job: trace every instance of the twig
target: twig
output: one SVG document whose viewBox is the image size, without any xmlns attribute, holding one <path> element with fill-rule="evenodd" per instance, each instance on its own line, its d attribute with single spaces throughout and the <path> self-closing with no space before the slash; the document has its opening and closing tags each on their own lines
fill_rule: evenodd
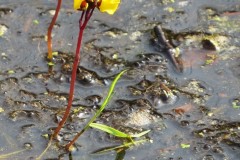
<svg viewBox="0 0 240 160">
<path fill-rule="evenodd" d="M 177 70 L 177 71 L 181 72 L 182 70 L 182 66 L 180 66 L 181 64 L 179 59 L 176 59 L 175 54 L 177 51 L 178 50 L 174 48 L 169 42 L 169 40 L 167 40 L 162 29 L 160 25 L 156 26 L 155 25 L 154 30 L 155 34 L 157 37 L 159 45 L 164 51 L 165 49 L 167 53 L 173 64 Z"/>
</svg>

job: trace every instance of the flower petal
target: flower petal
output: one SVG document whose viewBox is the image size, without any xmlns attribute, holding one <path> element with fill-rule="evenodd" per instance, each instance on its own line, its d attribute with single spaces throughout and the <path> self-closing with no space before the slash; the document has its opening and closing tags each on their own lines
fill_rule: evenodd
<svg viewBox="0 0 240 160">
<path fill-rule="evenodd" d="M 107 13 L 112 15 L 113 14 L 114 14 L 118 7 L 120 3 L 120 0 L 102 0 L 101 5 L 100 3 L 99 10 L 102 12 L 107 12 Z"/>
</svg>

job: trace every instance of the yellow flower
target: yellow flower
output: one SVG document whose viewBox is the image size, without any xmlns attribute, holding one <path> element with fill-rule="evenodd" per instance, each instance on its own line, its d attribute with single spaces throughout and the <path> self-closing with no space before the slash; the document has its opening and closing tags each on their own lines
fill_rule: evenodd
<svg viewBox="0 0 240 160">
<path fill-rule="evenodd" d="M 112 15 L 113 14 L 114 14 L 117 9 L 119 5 L 121 0 L 97 0 L 97 5 L 98 9 L 102 12 L 107 12 L 107 13 Z M 88 8 L 89 4 L 90 3 L 94 4 L 94 0 L 74 0 L 74 9 L 77 10 L 86 10 Z"/>
<path fill-rule="evenodd" d="M 116 10 L 117 10 L 120 3 L 120 0 L 102 0 L 99 7 L 98 7 L 101 12 L 107 12 L 107 13 L 112 15 L 113 14 L 114 14 Z"/>
</svg>

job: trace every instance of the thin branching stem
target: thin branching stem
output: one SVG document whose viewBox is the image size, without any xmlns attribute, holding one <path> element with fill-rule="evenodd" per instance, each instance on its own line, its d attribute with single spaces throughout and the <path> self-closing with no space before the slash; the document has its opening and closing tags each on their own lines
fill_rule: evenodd
<svg viewBox="0 0 240 160">
<path fill-rule="evenodd" d="M 73 98 L 75 86 L 76 76 L 78 66 L 80 59 L 80 53 L 81 45 L 83 34 L 84 28 L 82 27 L 80 27 L 80 31 L 79 32 L 77 45 L 76 50 L 75 57 L 73 65 L 71 78 L 70 87 L 69 93 L 68 104 L 63 117 L 55 131 L 53 135 L 53 137 L 55 137 L 56 138 L 60 130 L 63 126 L 67 119 L 70 113 L 72 105 Z M 83 11 L 80 19 L 79 24 L 81 26 L 83 18 L 85 14 L 85 11 Z"/>
<path fill-rule="evenodd" d="M 53 17 L 48 29 L 47 38 L 48 51 L 48 55 L 47 57 L 51 62 L 53 57 L 52 52 L 52 40 L 51 33 L 52 35 L 52 30 L 56 22 L 58 15 L 59 12 L 61 7 L 62 0 L 58 0 L 58 2 L 54 16 L 55 17 Z"/>
<path fill-rule="evenodd" d="M 59 132 L 63 126 L 69 116 L 71 109 L 74 96 L 74 92 L 75 86 L 76 77 L 78 65 L 80 61 L 80 52 L 82 40 L 84 29 L 85 29 L 87 24 L 89 20 L 92 15 L 94 8 L 90 8 L 85 11 L 82 11 L 82 14 L 79 21 L 79 27 L 80 31 L 79 32 L 77 45 L 74 62 L 73 65 L 71 78 L 70 87 L 69 93 L 68 104 L 63 117 L 58 126 L 55 130 L 53 136 L 55 138 L 56 138 Z M 84 17 L 84 21 L 83 23 L 83 19 Z"/>
</svg>

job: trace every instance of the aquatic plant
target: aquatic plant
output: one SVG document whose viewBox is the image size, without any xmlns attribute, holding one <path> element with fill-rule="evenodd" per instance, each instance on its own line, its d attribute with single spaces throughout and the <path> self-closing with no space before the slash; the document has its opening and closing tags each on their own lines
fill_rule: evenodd
<svg viewBox="0 0 240 160">
<path fill-rule="evenodd" d="M 96 119 L 102 112 L 104 110 L 106 106 L 109 102 L 112 96 L 112 94 L 114 90 L 116 84 L 120 78 L 127 70 L 124 70 L 118 74 L 113 81 L 108 92 L 108 94 L 101 106 L 100 108 L 90 120 L 85 126 L 74 138 L 70 143 L 66 145 L 66 149 L 69 150 L 72 145 L 73 144 L 74 144 L 77 139 L 78 139 L 81 134 L 85 132 Z"/>
<path fill-rule="evenodd" d="M 53 137 L 55 137 L 56 138 L 60 130 L 63 126 L 69 116 L 71 110 L 74 92 L 76 78 L 77 68 L 80 61 L 80 52 L 82 39 L 84 30 L 88 22 L 92 15 L 95 8 L 97 8 L 102 12 L 106 12 L 109 14 L 114 14 L 114 13 L 117 9 L 120 2 L 120 0 L 74 0 L 74 9 L 77 10 L 82 11 L 82 13 L 79 22 L 79 32 L 77 44 L 74 61 L 72 71 L 70 86 L 68 102 L 68 104 L 63 117 L 58 126 L 54 132 Z"/>
<path fill-rule="evenodd" d="M 69 150 L 71 150 L 71 147 L 79 137 L 80 135 L 86 131 L 89 127 L 93 127 L 104 130 L 104 128 L 105 128 L 105 132 L 107 132 L 106 130 L 112 130 L 116 136 L 122 135 L 122 137 L 129 138 L 134 137 L 138 137 L 143 136 L 143 135 L 148 133 L 149 131 L 150 130 L 134 135 L 129 135 L 120 131 L 115 130 L 117 129 L 107 127 L 102 127 L 99 125 L 95 125 L 97 124 L 93 123 L 96 119 L 102 112 L 105 108 L 109 102 L 111 98 L 115 87 L 118 81 L 121 77 L 127 70 L 123 70 L 115 77 L 109 89 L 108 94 L 104 101 L 99 109 L 95 114 L 89 121 L 85 126 L 74 138 L 70 143 L 66 145 L 66 149 Z M 44 155 L 51 145 L 52 144 L 53 136 L 51 136 L 48 144 L 44 151 L 42 152 L 40 156 L 37 157 L 37 159 L 42 159 L 40 158 Z M 135 142 L 133 143 L 133 142 L 132 138 L 131 140 L 133 144 L 135 144 Z"/>
<path fill-rule="evenodd" d="M 80 60 L 80 52 L 83 35 L 84 30 L 93 13 L 94 9 L 97 8 L 102 12 L 106 12 L 111 15 L 114 14 L 118 7 L 120 0 L 74 0 L 74 9 L 82 12 L 79 22 L 79 31 L 76 50 L 75 55 L 72 71 L 69 94 L 68 104 L 62 119 L 58 125 L 50 139 L 47 147 L 37 159 L 40 159 L 45 152 L 47 151 L 51 144 L 53 138 L 56 138 L 57 136 L 70 114 L 72 105 L 73 98 L 75 86 L 76 76 L 77 70 Z M 99 129 L 103 131 L 111 134 L 118 137 L 125 138 L 129 139 L 131 143 L 122 145 L 120 147 L 127 147 L 131 145 L 137 144 L 137 143 L 146 141 L 147 140 L 141 141 L 143 140 L 134 142 L 132 138 L 140 137 L 148 133 L 150 131 L 148 130 L 135 135 L 130 135 L 105 125 L 101 124 L 93 123 L 96 119 L 103 111 L 110 100 L 116 84 L 120 78 L 127 70 L 123 70 L 116 76 L 111 85 L 107 96 L 100 108 L 81 131 L 75 136 L 73 140 L 66 145 L 66 149 L 69 151 L 75 142 L 79 137 L 84 132 L 91 127 Z M 52 52 L 51 31 L 56 20 L 61 4 L 61 0 L 59 0 L 55 14 L 51 23 L 48 30 L 48 59 L 51 60 L 53 55 Z"/>
<path fill-rule="evenodd" d="M 69 93 L 68 104 L 62 119 L 55 130 L 46 149 L 42 154 L 46 153 L 45 152 L 51 144 L 51 142 L 52 138 L 56 138 L 57 137 L 59 132 L 63 126 L 69 116 L 71 110 L 74 92 L 75 86 L 76 76 L 77 70 L 80 60 L 80 52 L 84 29 L 85 29 L 87 24 L 91 17 L 95 8 L 97 8 L 102 12 L 106 12 L 111 15 L 114 14 L 118 7 L 120 3 L 120 0 L 74 0 L 74 4 L 73 6 L 75 10 L 83 11 L 82 12 L 79 22 L 79 31 L 76 50 L 75 55 L 72 71 L 70 86 Z M 102 111 L 105 107 L 109 100 L 112 93 L 114 87 L 117 81 L 120 77 L 125 71 L 122 71 L 115 79 L 112 84 L 110 88 L 109 93 L 106 99 L 102 105 L 100 109 L 84 128 L 67 146 L 68 149 L 84 131 L 88 129 L 90 124 L 100 115 Z M 62 0 L 59 0 L 58 3 L 55 14 L 50 25 L 48 29 L 48 60 L 49 58 L 52 62 L 52 49 L 51 32 L 56 21 L 61 5 Z"/>
<path fill-rule="evenodd" d="M 146 139 L 142 139 L 140 140 L 134 141 L 134 143 L 130 142 L 128 142 L 118 146 L 108 147 L 101 149 L 100 149 L 92 153 L 95 154 L 101 154 L 115 150 L 118 153 L 115 159 L 118 160 L 118 159 L 122 159 L 124 158 L 124 154 L 122 157 L 123 158 L 118 158 L 119 153 L 120 153 L 133 145 L 136 145 L 141 144 L 150 140 Z"/>
<path fill-rule="evenodd" d="M 116 129 L 103 124 L 96 123 L 92 123 L 91 122 L 90 127 L 98 129 L 113 135 L 117 137 L 128 138 L 132 141 L 131 138 L 141 137 L 142 136 L 148 133 L 149 131 L 150 133 L 150 130 L 144 131 L 138 134 L 130 135 L 132 134 L 127 134 L 118 130 L 116 130 Z"/>
</svg>

